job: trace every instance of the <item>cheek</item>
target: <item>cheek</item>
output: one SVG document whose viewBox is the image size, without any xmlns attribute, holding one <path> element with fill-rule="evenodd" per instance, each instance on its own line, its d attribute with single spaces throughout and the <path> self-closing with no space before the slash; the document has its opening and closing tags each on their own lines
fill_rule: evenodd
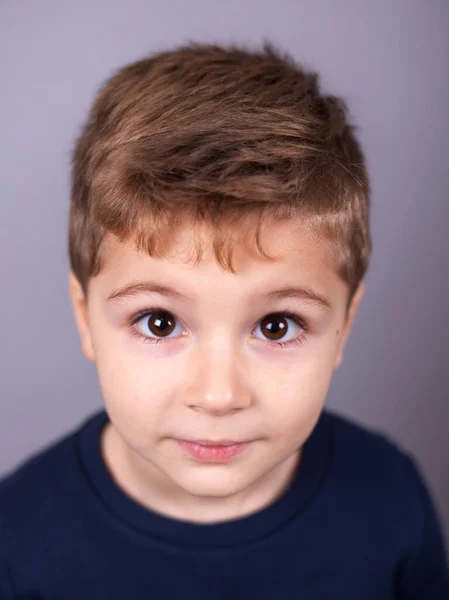
<svg viewBox="0 0 449 600">
<path fill-rule="evenodd" d="M 305 439 L 312 429 L 323 407 L 328 391 L 333 373 L 331 359 L 325 360 L 322 355 L 319 356 L 300 357 L 295 363 L 289 364 L 276 372 L 268 373 L 260 377 L 258 388 L 264 390 L 263 402 L 274 437 L 284 438 L 286 442 L 289 438 L 293 442 Z"/>
<path fill-rule="evenodd" d="M 103 332 L 97 332 L 96 343 L 97 370 L 105 402 L 111 404 L 123 404 L 131 411 L 139 412 L 150 404 L 154 408 L 154 399 L 162 398 L 167 394 L 168 382 L 173 381 L 173 371 L 167 361 L 157 359 L 158 354 L 149 345 L 126 336 L 123 331 L 116 331 L 105 324 Z"/>
<path fill-rule="evenodd" d="M 132 359 L 121 352 L 108 350 L 100 355 L 97 360 L 97 368 L 100 387 L 106 409 L 112 422 L 125 439 L 132 440 L 135 447 L 145 447 L 152 436 L 152 431 L 156 431 L 157 425 L 161 421 L 164 401 L 169 393 L 167 387 L 170 377 L 149 361 Z"/>
</svg>

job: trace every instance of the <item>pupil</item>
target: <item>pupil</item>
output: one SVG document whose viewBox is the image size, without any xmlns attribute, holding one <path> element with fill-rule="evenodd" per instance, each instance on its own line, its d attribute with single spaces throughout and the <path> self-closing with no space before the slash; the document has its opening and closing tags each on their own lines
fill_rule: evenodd
<svg viewBox="0 0 449 600">
<path fill-rule="evenodd" d="M 155 316 L 150 319 L 156 327 L 164 332 L 171 327 L 171 320 L 169 317 L 165 316 Z M 158 313 L 159 315 L 162 313 Z"/>
<path fill-rule="evenodd" d="M 281 334 L 285 331 L 286 327 L 285 323 L 280 320 L 282 319 L 273 318 L 266 320 L 269 324 L 267 327 L 268 331 L 269 329 L 270 334 L 274 334 L 277 340 L 279 337 L 279 333 L 282 333 Z"/>
</svg>

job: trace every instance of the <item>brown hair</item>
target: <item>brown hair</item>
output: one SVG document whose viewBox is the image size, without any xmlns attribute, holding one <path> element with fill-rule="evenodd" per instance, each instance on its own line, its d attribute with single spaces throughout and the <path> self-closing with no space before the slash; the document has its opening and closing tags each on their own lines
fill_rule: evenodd
<svg viewBox="0 0 449 600">
<path fill-rule="evenodd" d="M 249 220 L 258 217 L 252 245 L 265 259 L 272 260 L 260 246 L 260 225 L 269 218 L 279 221 L 299 216 L 311 235 L 326 238 L 337 273 L 349 286 L 348 305 L 367 269 L 372 246 L 369 228 L 369 184 L 363 152 L 347 119 L 347 105 L 341 98 L 320 93 L 317 73 L 307 71 L 266 41 L 261 50 L 192 42 L 170 51 L 162 51 L 123 67 L 113 74 L 99 90 L 73 152 L 71 202 L 69 226 L 69 251 L 71 267 L 86 294 L 88 280 L 100 271 L 102 263 L 101 245 L 106 232 L 112 232 L 121 241 L 133 240 L 137 248 L 155 257 L 164 256 L 170 238 L 183 223 L 208 222 L 214 229 L 214 252 L 220 266 L 234 273 L 232 251 L 238 233 L 248 232 Z M 199 246 L 196 260 L 201 260 L 202 250 Z"/>
</svg>

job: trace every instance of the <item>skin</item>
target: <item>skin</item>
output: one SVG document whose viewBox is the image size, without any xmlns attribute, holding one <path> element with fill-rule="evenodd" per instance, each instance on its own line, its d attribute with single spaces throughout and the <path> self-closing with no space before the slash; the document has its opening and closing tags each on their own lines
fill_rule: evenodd
<svg viewBox="0 0 449 600">
<path fill-rule="evenodd" d="M 96 364 L 101 390 L 110 422 L 102 432 L 101 450 L 106 465 L 117 485 L 132 499 L 155 512 L 171 518 L 198 523 L 217 523 L 247 516 L 272 504 L 289 486 L 296 468 L 300 468 L 303 444 L 311 434 L 323 408 L 334 370 L 341 365 L 343 353 L 365 286 L 360 283 L 345 321 L 345 311 L 348 289 L 333 270 L 327 245 L 302 233 L 297 224 L 290 222 L 262 229 L 261 246 L 271 255 L 280 257 L 279 262 L 269 262 L 252 254 L 244 242 L 235 247 L 234 257 L 235 274 L 224 271 L 214 260 L 209 231 L 200 231 L 206 248 L 201 263 L 193 267 L 191 252 L 197 238 L 188 226 L 180 232 L 166 258 L 156 259 L 136 250 L 131 242 L 121 243 L 109 233 L 105 240 L 107 257 L 102 272 L 89 280 L 87 299 L 72 271 L 69 276 L 70 295 L 84 355 Z M 224 464 L 202 463 L 185 454 L 173 439 L 207 439 L 254 440 L 244 452 Z M 154 293 L 141 293 L 129 299 L 106 300 L 112 292 L 130 282 L 152 279 L 187 294 L 191 300 L 180 300 Z M 255 294 L 301 283 L 329 299 L 329 311 L 304 299 L 288 298 L 256 302 L 250 298 Z M 167 338 L 144 316 L 133 326 L 130 319 L 139 311 L 159 306 L 170 313 L 173 325 Z M 275 339 L 262 322 L 269 315 L 286 327 Z M 272 314 L 284 310 L 297 314 L 308 326 L 306 331 L 291 319 Z M 302 344 L 280 348 L 273 340 L 286 342 L 301 337 Z M 141 334 L 142 338 L 132 337 L 131 330 Z"/>
</svg>

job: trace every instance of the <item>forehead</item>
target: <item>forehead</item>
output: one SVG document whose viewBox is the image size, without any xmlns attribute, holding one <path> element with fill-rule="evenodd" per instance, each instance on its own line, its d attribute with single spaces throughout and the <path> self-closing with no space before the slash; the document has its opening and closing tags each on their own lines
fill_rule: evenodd
<svg viewBox="0 0 449 600">
<path fill-rule="evenodd" d="M 239 274 L 254 270 L 256 265 L 278 271 L 283 268 L 310 268 L 319 269 L 330 277 L 334 276 L 335 267 L 333 263 L 330 244 L 297 220 L 291 219 L 286 222 L 265 222 L 260 230 L 260 244 L 265 252 L 277 260 L 269 262 L 258 254 L 254 246 L 253 238 L 255 229 L 248 227 L 242 227 L 232 244 L 232 261 L 235 272 Z M 132 238 L 122 243 L 113 234 L 107 233 L 103 243 L 104 268 L 109 270 L 132 263 L 153 264 L 160 263 L 185 265 L 191 268 L 195 263 L 197 248 L 201 247 L 202 253 L 198 269 L 213 265 L 219 268 L 213 248 L 214 233 L 207 224 L 193 224 L 186 222 L 176 231 L 170 232 L 169 240 L 164 254 L 159 258 L 149 256 L 145 250 L 138 250 Z"/>
<path fill-rule="evenodd" d="M 138 284 L 164 286 L 180 291 L 182 295 L 196 303 L 205 301 L 214 302 L 214 298 L 245 303 L 264 296 L 268 292 L 292 287 L 306 289 L 323 298 L 337 310 L 340 304 L 344 304 L 348 287 L 338 276 L 332 263 L 329 244 L 312 235 L 296 222 L 283 223 L 267 224 L 261 230 L 260 242 L 263 249 L 270 257 L 276 257 L 276 262 L 269 261 L 257 255 L 251 246 L 254 231 L 247 231 L 248 235 L 243 234 L 238 243 L 232 246 L 234 274 L 226 271 L 217 263 L 213 250 L 213 233 L 206 227 L 183 226 L 172 239 L 169 249 L 161 258 L 150 257 L 144 250 L 139 251 L 132 241 L 122 243 L 110 235 L 107 241 L 107 250 L 103 266 L 93 285 L 99 292 L 101 297 L 107 298 L 115 295 L 117 291 Z M 200 263 L 195 264 L 195 249 L 199 241 L 202 245 L 203 252 Z"/>
</svg>

